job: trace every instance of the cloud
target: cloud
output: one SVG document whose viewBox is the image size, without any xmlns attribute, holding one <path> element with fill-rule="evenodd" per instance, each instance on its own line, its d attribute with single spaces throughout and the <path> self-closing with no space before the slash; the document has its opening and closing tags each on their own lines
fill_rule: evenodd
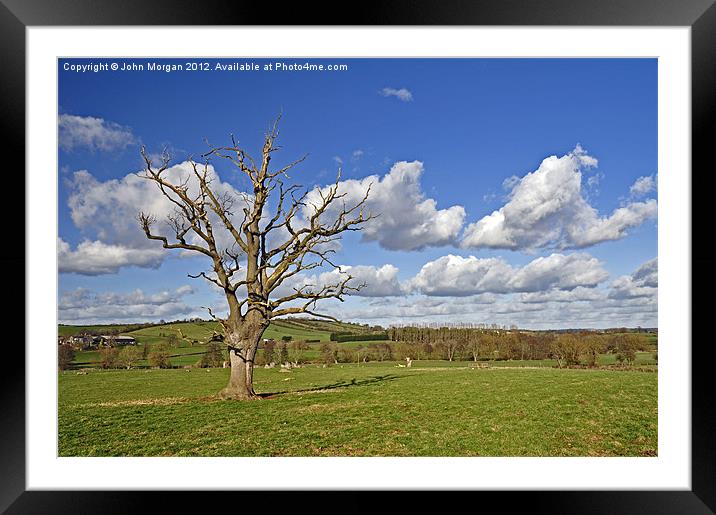
<svg viewBox="0 0 716 515">
<path fill-rule="evenodd" d="M 626 276 L 621 276 L 612 283 L 609 298 L 614 299 L 631 299 L 643 297 L 651 297 L 656 298 L 658 289 L 658 258 L 654 258 L 640 266 L 637 270 L 630 275 Z"/>
<path fill-rule="evenodd" d="M 175 212 L 176 206 L 165 197 L 155 183 L 132 173 L 118 179 L 99 181 L 86 170 L 75 171 L 70 181 L 68 203 L 71 218 L 76 227 L 95 241 L 86 241 L 79 244 L 76 250 L 71 251 L 67 243 L 60 243 L 60 262 L 63 270 L 93 275 L 104 273 L 115 273 L 119 267 L 131 265 L 142 266 L 158 266 L 164 257 L 170 255 L 170 251 L 162 249 L 160 242 L 147 240 L 136 217 L 140 211 L 154 215 L 158 221 L 152 231 L 172 238 L 173 232 L 166 223 L 167 217 Z M 195 196 L 198 192 L 198 185 L 189 162 L 184 162 L 167 168 L 163 176 L 174 183 L 187 182 L 189 194 Z M 226 182 L 222 182 L 213 167 L 208 166 L 208 176 L 217 195 L 224 195 L 235 199 L 234 213 L 241 212 L 242 194 Z M 230 248 L 234 243 L 227 231 L 217 229 L 216 236 L 220 249 Z M 216 228 L 221 225 L 220 219 L 212 214 L 211 221 Z M 198 236 L 187 235 L 188 243 L 199 243 Z M 235 223 L 240 221 L 235 214 Z"/>
<path fill-rule="evenodd" d="M 623 238 L 627 235 L 627 230 L 657 216 L 657 201 L 652 199 L 642 202 L 635 202 L 615 210 L 610 216 L 600 217 L 596 209 L 591 206 L 582 195 L 582 171 L 597 166 L 598 162 L 578 145 L 573 151 L 561 157 L 551 156 L 543 160 L 538 169 L 522 177 L 512 189 L 507 203 L 499 209 L 466 227 L 460 245 L 465 248 L 497 248 L 531 251 L 542 248 L 584 248 L 601 242 Z"/>
<path fill-rule="evenodd" d="M 333 156 L 333 158 L 332 158 L 336 163 L 340 165 L 343 164 L 343 159 L 339 156 Z"/>
<path fill-rule="evenodd" d="M 476 310 L 484 309 L 484 305 L 495 303 L 495 296 L 490 294 L 485 294 L 462 298 L 441 298 L 418 296 L 411 296 L 404 299 L 396 299 L 386 304 L 382 303 L 366 305 L 355 308 L 334 308 L 332 312 L 339 317 L 352 320 L 370 321 L 385 324 L 386 320 L 390 323 L 405 323 L 406 319 L 420 319 L 407 322 L 411 323 L 422 323 L 428 320 L 433 321 L 442 317 L 452 317 L 452 322 L 457 314 L 462 316 L 475 314 Z"/>
<path fill-rule="evenodd" d="M 365 153 L 362 149 L 357 149 L 352 152 L 352 160 L 356 161 L 360 159 Z"/>
<path fill-rule="evenodd" d="M 391 264 L 387 264 L 379 267 L 362 265 L 354 266 L 342 265 L 339 270 L 334 270 L 321 274 L 318 279 L 318 282 L 324 284 L 334 284 L 338 281 L 345 280 L 345 273 L 354 277 L 349 284 L 356 285 L 364 284 L 365 286 L 353 294 L 365 297 L 380 297 L 401 295 L 404 294 L 404 290 L 398 278 L 399 269 Z"/>
<path fill-rule="evenodd" d="M 608 275 L 597 260 L 586 253 L 566 255 L 555 254 L 534 260 L 521 267 L 512 266 L 499 259 L 479 259 L 474 257 L 444 256 L 426 264 L 415 277 L 399 284 L 402 295 L 367 299 L 351 298 L 345 303 L 325 303 L 321 311 L 343 319 L 355 320 L 363 323 L 402 324 L 415 320 L 421 323 L 452 323 L 459 322 L 510 325 L 515 324 L 522 328 L 547 329 L 563 328 L 650 327 L 657 326 L 657 301 L 656 258 L 639 267 L 634 273 L 607 284 Z"/>
<path fill-rule="evenodd" d="M 603 173 L 602 172 L 598 172 L 588 178 L 587 181 L 587 186 L 591 188 L 594 188 L 598 186 L 603 178 L 605 177 Z"/>
<path fill-rule="evenodd" d="M 71 151 L 78 148 L 87 148 L 94 151 L 109 151 L 122 149 L 137 142 L 137 138 L 132 133 L 131 129 L 103 119 L 89 116 L 85 117 L 67 114 L 61 114 L 58 121 L 59 143 L 60 148 L 66 151 Z"/>
<path fill-rule="evenodd" d="M 404 102 L 413 101 L 413 95 L 408 89 L 404 88 L 397 89 L 389 87 L 384 87 L 380 92 L 381 95 L 385 97 L 389 97 L 393 96 Z"/>
<path fill-rule="evenodd" d="M 58 315 L 61 323 L 104 323 L 129 320 L 134 322 L 156 320 L 163 318 L 170 318 L 193 313 L 197 310 L 184 302 L 184 297 L 194 292 L 190 286 L 186 285 L 172 291 L 167 290 L 151 294 L 146 293 L 139 289 L 126 293 L 107 292 L 97 293 L 84 288 L 79 288 L 62 294 L 58 302 Z"/>
<path fill-rule="evenodd" d="M 404 295 L 405 290 L 398 278 L 399 269 L 391 264 L 386 264 L 380 267 L 361 265 L 356 266 L 342 265 L 336 269 L 313 275 L 298 275 L 282 284 L 274 293 L 272 297 L 276 298 L 292 294 L 298 288 L 310 285 L 312 290 L 320 290 L 322 286 L 337 284 L 345 280 L 349 275 L 353 277 L 348 283 L 349 286 L 357 287 L 362 284 L 366 285 L 357 292 L 351 292 L 351 295 L 363 297 L 382 297 Z"/>
<path fill-rule="evenodd" d="M 642 197 L 651 192 L 656 190 L 656 181 L 653 175 L 649 176 L 643 176 L 638 178 L 630 188 L 630 198 L 638 198 Z"/>
<path fill-rule="evenodd" d="M 86 240 L 77 245 L 75 249 L 71 249 L 70 244 L 59 238 L 58 243 L 58 272 L 63 273 L 74 273 L 84 275 L 96 275 L 117 273 L 121 267 L 130 266 L 135 266 L 147 268 L 157 268 L 162 262 L 164 255 L 164 249 L 138 249 L 126 247 L 119 245 L 106 244 L 101 241 L 92 241 Z"/>
<path fill-rule="evenodd" d="M 519 294 L 518 298 L 519 302 L 530 304 L 534 303 L 543 304 L 550 302 L 563 303 L 604 300 L 607 295 L 605 290 L 596 288 L 579 286 L 571 290 L 565 290 L 555 289 L 544 291 L 524 293 Z"/>
<path fill-rule="evenodd" d="M 388 302 L 373 302 L 366 299 L 358 299 L 350 305 L 334 305 L 325 310 L 341 318 L 366 323 L 379 323 L 383 325 L 414 323 L 452 323 L 459 322 L 482 324 L 516 325 L 521 328 L 534 329 L 628 327 L 655 327 L 657 323 L 657 308 L 655 299 L 648 298 L 628 299 L 607 299 L 605 289 L 578 288 L 571 291 L 556 290 L 534 294 L 544 296 L 543 300 L 538 302 L 525 301 L 533 294 L 485 294 L 462 297 L 431 297 L 420 295 L 392 299 Z"/>
<path fill-rule="evenodd" d="M 555 254 L 545 257 L 539 257 L 516 271 L 508 285 L 515 291 L 522 291 L 526 292 L 547 290 L 551 288 L 568 290 L 581 286 L 595 286 L 610 277 L 599 260 L 585 253 L 576 253 L 568 255 Z"/>
<path fill-rule="evenodd" d="M 370 193 L 365 206 L 365 211 L 379 216 L 365 224 L 360 232 L 363 241 L 376 241 L 383 247 L 390 250 L 416 250 L 431 246 L 453 245 L 462 226 L 465 215 L 464 207 L 458 205 L 443 209 L 437 209 L 437 202 L 431 198 L 426 198 L 421 189 L 420 181 L 423 170 L 423 163 L 419 161 L 408 162 L 402 161 L 394 164 L 385 176 L 372 175 L 359 180 L 352 179 L 339 182 L 338 193 L 346 195 L 341 200 L 349 207 L 359 202 L 364 196 L 370 185 Z M 320 196 L 318 187 L 308 195 L 304 213 L 307 218 L 314 212 L 314 206 L 320 205 Z M 342 203 L 335 202 L 326 213 L 326 218 L 335 217 Z M 328 187 L 321 189 L 326 192 Z"/>
<path fill-rule="evenodd" d="M 502 259 L 467 257 L 447 255 L 425 264 L 415 277 L 405 281 L 397 281 L 398 270 L 391 265 L 385 265 L 388 277 L 370 270 L 377 281 L 389 282 L 392 286 L 372 292 L 377 296 L 352 296 L 344 303 L 328 301 L 321 305 L 320 312 L 364 323 L 403 324 L 415 320 L 421 323 L 448 323 L 461 322 L 509 325 L 536 329 L 630 327 L 653 327 L 657 326 L 656 259 L 647 262 L 630 275 L 607 284 L 608 274 L 594 257 L 584 253 L 566 255 L 556 254 L 536 259 L 520 267 L 507 264 Z M 312 277 L 309 282 L 301 278 L 300 283 L 334 282 L 337 276 L 330 273 Z M 624 285 L 633 287 L 628 293 Z"/>
<path fill-rule="evenodd" d="M 503 189 L 510 191 L 520 182 L 520 178 L 517 176 L 513 175 L 505 179 L 502 184 Z"/>
<path fill-rule="evenodd" d="M 416 276 L 409 281 L 407 287 L 411 290 L 431 296 L 466 296 L 484 293 L 500 293 L 533 292 L 553 289 L 568 290 L 580 287 L 592 287 L 607 279 L 608 274 L 597 259 L 587 254 L 579 253 L 570 255 L 554 254 L 547 257 L 540 257 L 521 267 L 513 267 L 501 258 L 478 258 L 474 256 L 463 257 L 450 254 L 425 264 Z"/>
</svg>

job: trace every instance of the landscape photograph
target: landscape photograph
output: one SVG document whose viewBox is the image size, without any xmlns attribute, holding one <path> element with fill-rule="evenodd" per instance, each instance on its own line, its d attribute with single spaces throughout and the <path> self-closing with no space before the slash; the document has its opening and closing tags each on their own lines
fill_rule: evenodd
<svg viewBox="0 0 716 515">
<path fill-rule="evenodd" d="M 109 58 L 58 59 L 57 412 L 59 457 L 658 457 L 658 217 L 657 58 Z"/>
</svg>

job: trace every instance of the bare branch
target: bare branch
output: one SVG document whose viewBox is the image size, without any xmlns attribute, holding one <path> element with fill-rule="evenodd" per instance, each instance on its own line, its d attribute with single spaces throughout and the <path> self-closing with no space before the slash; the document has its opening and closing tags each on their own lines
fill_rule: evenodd
<svg viewBox="0 0 716 515">
<path fill-rule="evenodd" d="M 183 242 L 172 244 L 169 243 L 167 238 L 163 236 L 154 234 L 151 233 L 151 226 L 156 222 L 155 218 L 144 213 L 140 213 L 138 219 L 148 239 L 160 241 L 163 243 L 163 248 L 170 249 L 179 249 L 190 250 L 198 252 L 213 258 L 213 255 L 209 249 L 196 245 Z"/>
<path fill-rule="evenodd" d="M 189 278 L 193 278 L 195 279 L 201 277 L 223 289 L 226 285 L 221 283 L 218 279 L 215 279 L 207 276 L 205 272 L 201 271 L 198 275 L 187 274 Z"/>
<path fill-rule="evenodd" d="M 175 207 L 175 212 L 166 218 L 175 242 L 152 230 L 156 220 L 151 214 L 141 213 L 138 218 L 147 238 L 161 242 L 164 248 L 193 251 L 211 258 L 212 270 L 188 275 L 193 278 L 203 278 L 224 290 L 229 306 L 229 317 L 222 321 L 209 312 L 213 319 L 235 327 L 248 317 L 267 324 L 268 319 L 288 314 L 305 313 L 328 319 L 335 318 L 315 312 L 318 300 L 334 298 L 343 301 L 345 296 L 361 289 L 364 285 L 352 285 L 348 274 L 335 284 L 294 288 L 293 293 L 277 299 L 271 299 L 271 293 L 289 279 L 301 273 L 324 266 L 340 269 L 331 259 L 335 251 L 329 246 L 345 232 L 360 230 L 374 216 L 364 210 L 370 191 L 370 185 L 361 199 L 348 205 L 346 192 L 340 191 L 340 169 L 334 183 L 327 188 L 314 190 L 316 200 L 309 204 L 309 190 L 300 191 L 300 185 L 284 185 L 282 178 L 289 178 L 289 171 L 306 160 L 307 154 L 281 167 L 271 169 L 272 155 L 282 147 L 276 145 L 281 117 L 280 113 L 265 135 L 260 158 L 255 161 L 241 146 L 233 134 L 229 146 L 213 146 L 207 142 L 209 150 L 202 155 L 203 165 L 190 158 L 191 172 L 184 180 L 174 181 L 165 173 L 171 160 L 165 151 L 157 168 L 143 147 L 140 152 L 146 164 L 143 177 L 156 183 L 160 191 Z M 209 160 L 215 157 L 227 160 L 251 181 L 252 190 L 237 193 L 238 199 L 227 193 L 219 193 L 212 183 L 213 175 L 209 173 Z M 228 249 L 218 248 L 216 235 L 221 231 L 227 231 L 233 241 Z M 267 206 L 270 198 L 276 198 L 275 211 L 268 213 Z M 243 285 L 246 289 L 245 297 L 237 299 L 237 289 Z M 287 233 L 278 244 L 273 243 L 279 231 Z M 236 205 L 239 198 L 244 205 Z"/>
</svg>

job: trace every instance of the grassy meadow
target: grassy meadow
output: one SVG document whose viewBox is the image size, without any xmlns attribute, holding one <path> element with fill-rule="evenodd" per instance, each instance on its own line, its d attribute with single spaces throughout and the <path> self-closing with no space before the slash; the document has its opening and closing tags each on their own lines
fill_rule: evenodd
<svg viewBox="0 0 716 515">
<path fill-rule="evenodd" d="M 122 333 L 136 337 L 139 347 L 174 340 L 170 369 L 151 369 L 143 359 L 134 370 L 99 369 L 99 351 L 78 351 L 71 370 L 58 372 L 59 456 L 655 456 L 657 451 L 657 374 L 652 352 L 639 352 L 630 371 L 615 366 L 615 356 L 609 353 L 598 358 L 602 369 L 559 369 L 555 360 L 507 360 L 482 363 L 488 368 L 475 368 L 471 361 L 415 360 L 411 369 L 393 361 L 323 365 L 309 363 L 291 370 L 256 368 L 254 386 L 263 399 L 253 402 L 220 401 L 214 395 L 228 382 L 228 368 L 185 368 L 196 364 L 206 350 L 206 341 L 218 327 L 215 322 L 192 322 L 143 327 Z M 356 330 L 356 326 L 334 324 L 316 325 L 279 321 L 267 330 L 266 337 L 278 340 L 287 334 L 298 340 L 313 340 L 303 358 L 317 361 L 321 342 L 329 339 L 331 331 Z M 355 348 L 370 341 L 337 343 L 338 347 Z"/>
<path fill-rule="evenodd" d="M 257 369 L 255 384 L 257 392 L 267 395 L 262 400 L 251 402 L 219 401 L 212 397 L 228 381 L 228 369 L 111 370 L 69 371 L 59 373 L 59 455 L 64 456 L 655 456 L 657 451 L 657 373 L 629 371 L 508 368 L 472 369 L 468 363 L 416 362 L 410 370 L 389 362 L 356 365 L 308 366 L 283 373 L 276 369 Z"/>
</svg>

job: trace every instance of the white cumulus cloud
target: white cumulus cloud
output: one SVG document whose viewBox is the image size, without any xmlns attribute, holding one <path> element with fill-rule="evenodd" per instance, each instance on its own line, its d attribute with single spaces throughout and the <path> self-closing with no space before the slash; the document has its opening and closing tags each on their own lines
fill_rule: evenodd
<svg viewBox="0 0 716 515">
<path fill-rule="evenodd" d="M 365 265 L 351 266 L 342 264 L 339 268 L 317 274 L 302 274 L 294 276 L 293 280 L 288 280 L 284 283 L 273 293 L 272 297 L 277 298 L 291 294 L 301 287 L 310 286 L 307 291 L 319 291 L 323 286 L 339 284 L 349 276 L 353 277 L 346 285 L 356 287 L 363 285 L 361 289 L 356 292 L 351 292 L 351 295 L 366 297 L 383 297 L 403 295 L 405 291 L 403 286 L 398 277 L 399 269 L 391 264 L 386 264 L 378 267 Z"/>
<path fill-rule="evenodd" d="M 402 88 L 398 89 L 390 87 L 384 87 L 380 92 L 381 95 L 385 97 L 395 97 L 404 102 L 412 101 L 413 97 L 412 93 L 406 88 Z"/>
<path fill-rule="evenodd" d="M 118 179 L 99 181 L 86 170 L 75 171 L 70 181 L 70 193 L 68 200 L 70 215 L 75 226 L 96 241 L 85 241 L 72 251 L 65 242 L 60 242 L 60 256 L 61 270 L 87 274 L 114 273 L 121 265 L 156 266 L 171 252 L 163 249 L 160 242 L 147 239 L 137 219 L 140 210 L 157 218 L 153 232 L 166 236 L 172 241 L 173 230 L 166 223 L 167 217 L 175 212 L 176 206 L 165 197 L 155 183 L 132 173 Z M 175 184 L 187 181 L 189 195 L 196 196 L 198 192 L 198 183 L 188 161 L 167 168 L 163 176 Z M 208 166 L 208 175 L 214 192 L 219 196 L 226 195 L 235 199 L 234 222 L 238 224 L 243 200 L 240 192 L 219 178 L 213 167 Z M 218 229 L 215 234 L 219 248 L 230 248 L 234 243 L 227 231 Z M 199 243 L 198 236 L 188 234 L 187 238 L 190 243 Z M 220 220 L 212 213 L 212 222 L 215 228 L 221 226 Z"/>
<path fill-rule="evenodd" d="M 651 176 L 643 176 L 638 178 L 630 188 L 630 196 L 633 198 L 637 198 L 642 197 L 651 192 L 656 190 L 656 181 L 653 175 Z"/>
<path fill-rule="evenodd" d="M 339 182 L 338 192 L 345 195 L 339 202 L 335 202 L 326 213 L 327 218 L 333 217 L 344 204 L 351 207 L 361 200 L 370 186 L 370 192 L 365 207 L 366 211 L 378 216 L 364 225 L 360 232 L 364 241 L 376 241 L 383 247 L 390 250 L 416 250 L 431 246 L 453 245 L 463 225 L 466 210 L 461 206 L 457 205 L 444 209 L 438 209 L 436 200 L 425 197 L 420 182 L 423 171 L 423 163 L 419 161 L 406 162 L 402 161 L 394 164 L 385 176 L 372 175 L 359 180 L 351 179 Z M 314 212 L 314 206 L 320 205 L 321 199 L 318 187 L 308 195 L 304 213 L 307 218 Z M 324 187 L 321 191 L 326 192 L 328 187 Z"/>
<path fill-rule="evenodd" d="M 170 318 L 193 313 L 197 310 L 185 302 L 184 297 L 194 292 L 190 286 L 186 285 L 172 291 L 168 290 L 150 294 L 138 289 L 127 293 L 109 292 L 98 293 L 84 288 L 79 288 L 63 293 L 58 300 L 58 315 L 61 323 L 106 323 L 129 320 L 134 322 L 156 320 L 163 318 Z"/>
<path fill-rule="evenodd" d="M 58 242 L 58 272 L 63 273 L 74 273 L 84 275 L 96 275 L 116 273 L 121 267 L 132 266 L 155 268 L 161 264 L 165 253 L 162 249 L 139 249 L 112 244 L 107 244 L 100 241 L 93 241 L 85 240 L 78 244 L 74 250 L 69 244 L 60 238 Z"/>
<path fill-rule="evenodd" d="M 642 265 L 630 275 L 618 277 L 612 284 L 609 296 L 612 299 L 631 299 L 645 297 L 649 297 L 656 298 L 658 287 L 658 257 L 648 261 Z"/>
<path fill-rule="evenodd" d="M 653 199 L 642 202 L 634 202 L 615 210 L 610 216 L 601 216 L 582 196 L 582 171 L 596 166 L 599 162 L 578 145 L 573 151 L 561 157 L 551 156 L 543 160 L 538 169 L 524 176 L 514 186 L 506 204 L 499 209 L 466 227 L 460 245 L 465 248 L 499 248 L 530 251 L 542 248 L 583 248 L 605 241 L 620 239 L 627 235 L 627 230 L 657 216 L 657 202 Z"/>
<path fill-rule="evenodd" d="M 67 152 L 82 147 L 98 151 L 109 151 L 122 149 L 138 141 L 132 133 L 131 129 L 103 119 L 89 116 L 85 117 L 67 114 L 60 114 L 58 122 L 58 138 L 60 147 Z"/>
<path fill-rule="evenodd" d="M 609 275 L 597 259 L 587 254 L 578 253 L 569 255 L 554 254 L 536 259 L 522 267 L 513 267 L 501 258 L 478 258 L 474 256 L 464 257 L 453 255 L 446 255 L 425 264 L 414 278 L 408 281 L 407 287 L 411 290 L 431 296 L 466 296 L 484 293 L 510 293 L 543 291 L 553 289 L 568 290 L 580 287 L 592 287 L 607 279 Z"/>
</svg>

